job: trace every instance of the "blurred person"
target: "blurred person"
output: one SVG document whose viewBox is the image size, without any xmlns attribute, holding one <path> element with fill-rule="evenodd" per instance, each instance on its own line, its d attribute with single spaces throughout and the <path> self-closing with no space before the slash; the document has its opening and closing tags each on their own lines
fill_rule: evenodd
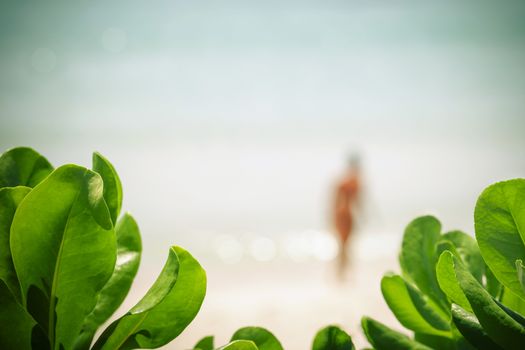
<svg viewBox="0 0 525 350">
<path fill-rule="evenodd" d="M 335 190 L 335 194 L 333 210 L 333 217 L 335 230 L 339 247 L 337 261 L 337 273 L 339 278 L 343 280 L 348 264 L 348 249 L 349 241 L 355 228 L 355 213 L 359 203 L 361 189 L 360 170 L 360 161 L 358 156 L 354 154 L 350 157 L 347 169 L 342 179 L 337 184 Z"/>
</svg>

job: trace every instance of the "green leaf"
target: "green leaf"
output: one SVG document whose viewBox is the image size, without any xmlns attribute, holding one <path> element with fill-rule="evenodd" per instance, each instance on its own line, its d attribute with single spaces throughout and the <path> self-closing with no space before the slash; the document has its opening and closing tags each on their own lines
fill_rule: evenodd
<svg viewBox="0 0 525 350">
<path fill-rule="evenodd" d="M 172 247 L 166 264 L 158 279 L 140 302 L 136 305 L 125 315 L 111 324 L 104 332 L 94 345 L 93 349 L 113 349 L 155 348 L 166 344 L 178 336 L 194 318 L 199 310 L 205 295 L 206 287 L 206 276 L 204 271 L 197 261 L 186 251 L 179 247 Z"/>
<path fill-rule="evenodd" d="M 97 300 L 97 295 L 112 274 L 116 258 L 116 240 L 109 213 L 102 196 L 102 180 L 99 175 L 85 168 L 73 165 L 66 165 L 57 169 L 27 194 L 15 213 L 11 229 L 10 243 L 14 265 L 20 281 L 23 304 L 46 331 L 53 349 L 71 349 L 75 338 L 79 333 L 84 319 L 93 309 Z"/>
<path fill-rule="evenodd" d="M 361 323 L 365 334 L 368 340 L 376 350 L 432 350 L 432 349 L 422 344 L 411 339 L 405 335 L 393 330 L 379 322 L 367 317 L 363 317 Z"/>
<path fill-rule="evenodd" d="M 272 333 L 265 329 L 260 327 L 245 327 L 236 331 L 232 337 L 230 341 L 239 340 L 248 340 L 253 341 L 259 350 L 283 350 L 282 346 L 278 340 Z"/>
<path fill-rule="evenodd" d="M 501 303 L 515 311 L 519 313 L 525 314 L 525 300 L 522 299 L 514 293 L 509 289 L 507 288 L 503 288 L 503 292 L 501 294 Z"/>
<path fill-rule="evenodd" d="M 452 241 L 443 238 L 439 238 L 441 239 L 437 242 L 436 249 L 436 255 L 439 257 L 442 253 L 443 252 L 447 250 L 453 253 L 454 255 L 459 257 L 459 253 L 457 252 L 456 247 Z"/>
<path fill-rule="evenodd" d="M 516 179 L 494 184 L 485 189 L 477 201 L 475 211 L 475 224 L 476 236 L 482 256 L 491 270 L 500 282 L 521 298 L 525 300 L 525 294 L 518 277 L 516 266 L 516 260 L 525 260 L 525 179 Z"/>
<path fill-rule="evenodd" d="M 4 281 L 7 287 L 11 292 L 17 301 L 21 302 L 21 296 L 19 282 L 13 263 L 10 245 L 10 231 L 13 218 L 18 205 L 31 189 L 27 187 L 20 186 L 18 187 L 6 187 L 0 189 L 0 280 Z"/>
<path fill-rule="evenodd" d="M 452 301 L 468 311 L 473 311 L 468 300 L 463 292 L 457 279 L 454 265 L 456 262 L 453 254 L 449 251 L 445 251 L 441 254 L 436 266 L 437 278 L 440 286 L 443 291 Z"/>
<path fill-rule="evenodd" d="M 154 283 L 138 303 L 125 315 L 111 324 L 102 334 L 94 345 L 93 349 L 101 349 L 109 343 L 115 344 L 113 348 L 118 349 L 123 343 L 134 341 L 127 339 L 133 336 L 136 329 L 141 326 L 142 318 L 147 317 L 147 312 L 160 304 L 172 290 L 178 278 L 180 267 L 180 260 L 173 246 L 169 251 L 168 258 L 161 272 Z M 137 314 L 143 314 L 141 318 L 137 319 Z"/>
<path fill-rule="evenodd" d="M 485 287 L 488 292 L 495 298 L 500 298 L 504 290 L 504 288 L 494 275 L 488 266 L 485 263 Z"/>
<path fill-rule="evenodd" d="M 448 315 L 444 315 L 438 306 L 434 304 L 418 290 L 398 275 L 388 274 L 381 279 L 381 288 L 384 298 L 392 312 L 403 326 L 416 332 L 438 335 L 447 337 L 451 337 Z"/>
<path fill-rule="evenodd" d="M 422 293 L 428 296 L 445 311 L 450 310 L 445 296 L 440 289 L 436 278 L 435 265 L 437 261 L 436 248 L 436 244 L 440 238 L 441 224 L 437 219 L 431 216 L 424 216 L 415 219 L 405 228 L 400 256 L 400 263 L 403 271 L 403 275 L 414 283 Z"/>
<path fill-rule="evenodd" d="M 510 316 L 519 323 L 523 326 L 525 326 L 525 317 L 521 314 L 512 309 L 511 309 L 500 302 L 498 300 L 494 299 L 494 300 L 499 307 L 503 310 Z"/>
<path fill-rule="evenodd" d="M 517 275 L 523 291 L 525 292 L 525 267 L 523 264 L 522 260 L 518 259 L 515 263 L 516 265 Z"/>
<path fill-rule="evenodd" d="M 463 232 L 459 231 L 451 231 L 443 234 L 442 239 L 447 240 L 452 242 L 455 248 L 455 251 L 461 259 L 461 260 L 476 279 L 481 282 L 482 281 L 482 277 L 485 273 L 485 264 L 480 252 L 479 248 L 474 238 Z"/>
<path fill-rule="evenodd" d="M 34 187 L 52 172 L 53 168 L 51 164 L 41 155 L 32 149 L 25 147 L 19 147 L 8 150 L 0 156 L 0 188 L 5 187 L 12 187 L 21 186 Z"/>
<path fill-rule="evenodd" d="M 453 339 L 457 337 L 456 333 L 452 339 L 451 335 L 446 337 L 429 334 L 415 332 L 414 335 L 414 340 L 422 344 L 434 349 L 439 348 L 437 349 L 444 350 L 457 350 L 458 348 L 462 350 L 473 350 L 469 347 L 464 345 L 464 340 L 462 344 L 458 344 L 458 339 Z M 460 333 L 458 337 L 461 337 Z"/>
<path fill-rule="evenodd" d="M 452 308 L 452 313 L 453 321 L 459 331 L 471 345 L 480 350 L 502 350 L 502 348 L 492 341 L 492 340 L 483 329 L 476 317 L 459 306 L 453 303 Z"/>
<path fill-rule="evenodd" d="M 312 350 L 354 350 L 355 348 L 351 338 L 348 334 L 336 326 L 327 326 L 319 331 L 315 336 L 312 347 Z"/>
<path fill-rule="evenodd" d="M 122 303 L 129 291 L 139 266 L 142 248 L 139 228 L 136 222 L 130 214 L 126 213 L 119 220 L 115 228 L 117 239 L 117 259 L 114 271 L 111 277 L 101 291 L 99 295 L 97 303 L 93 311 L 87 317 L 82 328 L 82 332 L 76 342 L 75 348 L 80 349 L 85 349 L 89 347 L 97 329 L 103 323 L 115 312 Z"/>
<path fill-rule="evenodd" d="M 0 280 L 0 323 L 3 327 L 0 327 L 0 348 L 3 349 L 32 350 L 32 337 L 33 329 L 36 325 L 36 323 L 23 307 L 17 302 L 4 282 Z M 35 329 L 35 333 L 40 330 Z"/>
<path fill-rule="evenodd" d="M 228 345 L 219 348 L 216 350 L 258 350 L 258 349 L 254 342 L 246 340 L 238 340 L 230 342 Z"/>
<path fill-rule="evenodd" d="M 202 339 L 194 346 L 194 350 L 213 350 L 214 348 L 214 337 L 212 336 L 207 336 Z"/>
<path fill-rule="evenodd" d="M 455 260 L 454 266 L 456 273 L 457 279 L 476 316 L 484 330 L 494 342 L 503 348 L 513 350 L 523 349 L 523 345 L 525 342 L 525 328 L 510 316 L 494 301 L 492 297 L 470 273 L 467 269 Z"/>
<path fill-rule="evenodd" d="M 112 222 L 116 224 L 121 208 L 123 195 L 121 182 L 118 175 L 113 166 L 109 161 L 98 152 L 94 152 L 92 161 L 93 165 L 93 170 L 98 173 L 99 173 L 103 180 L 104 184 L 104 190 L 103 195 L 111 215 Z"/>
</svg>

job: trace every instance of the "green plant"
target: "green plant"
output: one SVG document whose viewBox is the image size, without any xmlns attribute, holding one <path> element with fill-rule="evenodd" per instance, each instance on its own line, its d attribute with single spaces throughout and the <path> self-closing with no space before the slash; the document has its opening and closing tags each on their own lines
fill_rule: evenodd
<svg viewBox="0 0 525 350">
<path fill-rule="evenodd" d="M 202 303 L 206 288 L 206 274 L 199 264 L 186 250 L 175 246 L 170 248 L 167 261 L 158 278 L 141 300 L 125 314 L 112 323 L 91 346 L 96 331 L 119 307 L 127 294 L 137 271 L 142 248 L 139 229 L 133 217 L 127 213 L 120 215 L 122 200 L 122 186 L 115 169 L 104 157 L 97 153 L 93 155 L 93 170 L 75 165 L 64 165 L 56 169 L 42 156 L 30 148 L 13 148 L 0 156 L 0 349 L 116 349 L 156 348 L 169 342 L 181 333 L 196 315 Z"/>
<path fill-rule="evenodd" d="M 400 323 L 415 334 L 410 338 L 368 317 L 362 318 L 362 326 L 366 336 L 375 349 L 523 349 L 525 342 L 525 293 L 522 262 L 525 258 L 525 179 L 516 179 L 495 184 L 485 189 L 477 201 L 474 218 L 477 243 L 472 237 L 458 231 L 441 234 L 441 226 L 438 220 L 429 216 L 418 218 L 410 223 L 405 231 L 400 254 L 401 275 L 387 273 L 381 281 L 381 289 L 386 302 Z"/>
<path fill-rule="evenodd" d="M 282 350 L 284 349 L 278 339 L 272 333 L 265 329 L 260 327 L 245 327 L 236 331 L 232 337 L 229 344 L 218 349 L 225 349 L 240 350 L 244 349 L 265 350 Z M 312 350 L 354 350 L 355 348 L 349 335 L 337 326 L 329 326 L 322 329 L 315 335 L 312 346 Z M 195 346 L 193 350 L 214 350 L 214 341 L 212 336 L 207 336 L 199 341 Z"/>
</svg>

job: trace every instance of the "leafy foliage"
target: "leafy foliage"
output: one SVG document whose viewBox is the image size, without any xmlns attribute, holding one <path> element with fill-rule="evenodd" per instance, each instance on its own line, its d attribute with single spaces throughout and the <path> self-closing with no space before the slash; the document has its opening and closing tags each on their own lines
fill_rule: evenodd
<svg viewBox="0 0 525 350">
<path fill-rule="evenodd" d="M 516 267 L 517 261 L 525 259 L 525 179 L 516 179 L 497 183 L 485 189 L 478 199 L 475 210 L 475 221 L 476 237 L 482 254 L 486 262 L 496 277 L 504 286 L 524 300 L 525 296 L 520 279 L 520 274 Z"/>
<path fill-rule="evenodd" d="M 207 336 L 203 338 L 195 345 L 194 349 L 197 350 L 213 350 L 214 348 L 214 337 L 212 336 Z"/>
<path fill-rule="evenodd" d="M 232 341 L 239 340 L 248 340 L 252 341 L 256 345 L 259 350 L 283 350 L 282 346 L 276 337 L 270 332 L 263 328 L 259 327 L 245 327 L 240 329 L 235 332 L 231 339 Z"/>
<path fill-rule="evenodd" d="M 525 342 L 525 318 L 521 315 L 525 310 L 524 269 L 522 261 L 525 257 L 525 179 L 516 179 L 494 184 L 486 189 L 478 199 L 474 216 L 477 242 L 470 236 L 459 231 L 441 234 L 441 226 L 438 220 L 430 216 L 420 217 L 411 222 L 405 231 L 400 256 L 402 275 L 388 274 L 383 277 L 381 287 L 386 302 L 400 323 L 415 334 L 411 338 L 367 317 L 363 318 L 362 325 L 369 342 L 377 349 L 523 349 Z"/>
<path fill-rule="evenodd" d="M 329 326 L 320 330 L 316 335 L 313 342 L 312 350 L 354 350 L 355 348 L 351 338 L 348 334 L 336 326 Z"/>
<path fill-rule="evenodd" d="M 35 186 L 39 183 L 52 172 L 53 166 L 49 163 L 47 159 L 32 149 L 25 147 L 18 147 L 7 151 L 0 156 L 0 188 L 7 187 L 26 186 L 31 188 Z"/>
<path fill-rule="evenodd" d="M 14 148 L 0 156 L 0 348 L 5 349 L 127 349 L 160 347 L 178 336 L 195 317 L 202 303 L 206 289 L 206 278 L 204 270 L 188 252 L 178 246 L 171 247 L 166 265 L 157 280 L 143 298 L 131 310 L 111 324 L 91 347 L 95 333 L 106 322 L 122 303 L 137 272 L 142 248 L 139 228 L 133 217 L 127 213 L 120 215 L 122 204 L 122 184 L 112 164 L 97 152 L 93 156 L 93 170 L 75 165 L 65 165 L 54 169 L 44 157 L 30 148 Z"/>
<path fill-rule="evenodd" d="M 378 350 L 429 350 L 430 348 L 418 342 L 411 339 L 405 335 L 389 328 L 383 324 L 377 321 L 367 317 L 362 318 L 362 327 L 366 336 L 374 348 Z"/>
<path fill-rule="evenodd" d="M 282 350 L 284 349 L 280 342 L 272 333 L 265 329 L 260 327 L 245 327 L 236 331 L 232 337 L 229 344 L 219 348 L 216 350 L 225 349 L 239 350 L 243 349 L 268 350 Z M 336 326 L 329 326 L 320 330 L 315 336 L 312 346 L 312 350 L 354 350 L 355 348 L 351 338 L 348 334 Z M 214 350 L 213 336 L 207 336 L 199 341 L 195 346 L 194 350 Z"/>
</svg>

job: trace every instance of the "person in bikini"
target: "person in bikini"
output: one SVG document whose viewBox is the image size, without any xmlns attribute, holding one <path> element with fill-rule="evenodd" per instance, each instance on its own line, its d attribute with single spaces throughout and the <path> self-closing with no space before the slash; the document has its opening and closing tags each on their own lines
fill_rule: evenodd
<svg viewBox="0 0 525 350">
<path fill-rule="evenodd" d="M 354 154 L 350 159 L 347 171 L 341 180 L 337 184 L 335 193 L 335 197 L 333 209 L 333 219 L 339 247 L 337 262 L 337 270 L 339 278 L 344 278 L 348 263 L 348 244 L 353 232 L 355 223 L 354 222 L 355 210 L 358 204 L 360 192 L 360 166 L 358 157 Z"/>
</svg>

